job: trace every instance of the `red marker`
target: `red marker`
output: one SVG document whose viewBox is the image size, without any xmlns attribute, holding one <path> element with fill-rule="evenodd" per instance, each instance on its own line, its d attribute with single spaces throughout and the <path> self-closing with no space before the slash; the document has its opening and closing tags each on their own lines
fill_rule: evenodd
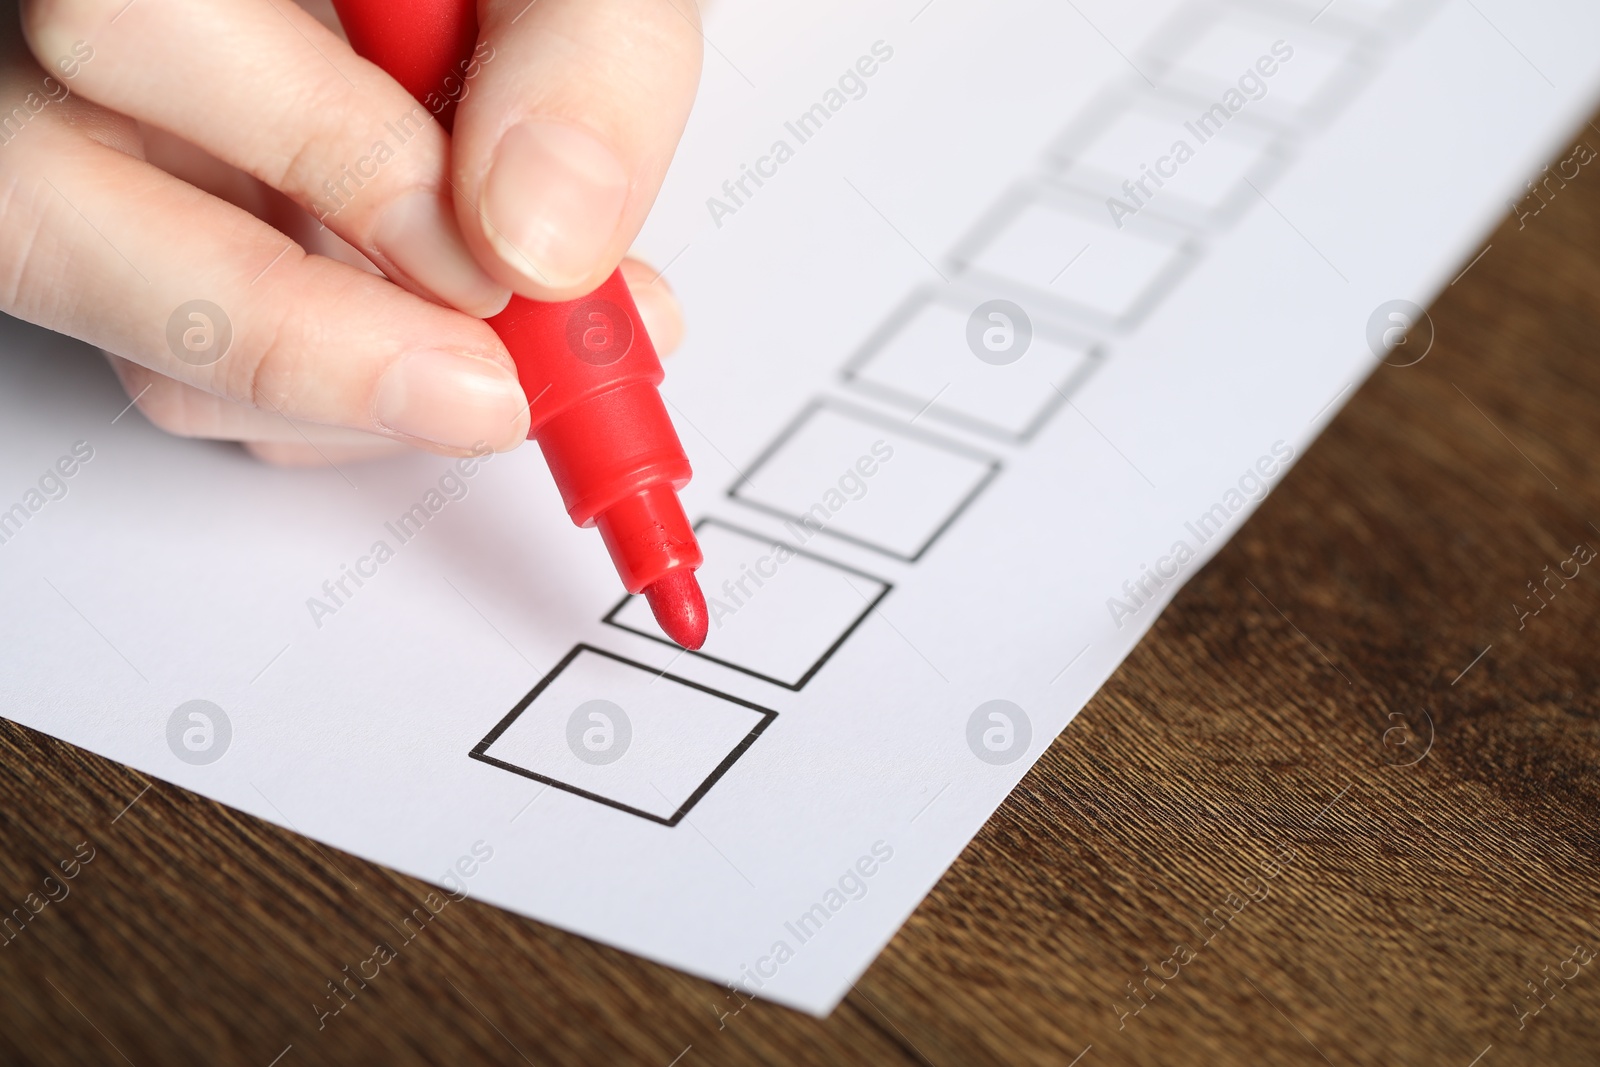
<svg viewBox="0 0 1600 1067">
<path fill-rule="evenodd" d="M 706 602 L 693 573 L 702 561 L 702 554 L 676 492 L 690 481 L 691 469 L 657 389 L 665 374 L 619 270 L 588 297 L 568 302 L 537 302 L 514 296 L 505 310 L 487 321 L 504 342 L 516 365 L 522 388 L 531 401 L 529 437 L 539 443 L 572 520 L 581 527 L 597 526 L 628 592 L 644 593 L 661 628 L 680 645 L 697 650 L 705 641 L 709 620 Z M 449 128 L 478 42 L 474 0 L 333 0 L 354 50 L 389 73 Z"/>
</svg>

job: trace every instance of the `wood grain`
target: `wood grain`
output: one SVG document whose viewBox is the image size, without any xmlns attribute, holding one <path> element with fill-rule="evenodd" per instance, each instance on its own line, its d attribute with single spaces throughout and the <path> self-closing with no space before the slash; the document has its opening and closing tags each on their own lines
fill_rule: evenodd
<svg viewBox="0 0 1600 1067">
<path fill-rule="evenodd" d="M 63 900 L 49 904 L 0 950 L 0 1057 L 5 1063 L 300 1064 L 1030 1064 L 1586 1064 L 1600 1061 L 1600 966 L 1566 961 L 1597 951 L 1600 568 L 1585 568 L 1521 626 L 1511 606 L 1583 541 L 1600 547 L 1600 361 L 1600 179 L 1584 173 L 1537 216 L 1503 225 L 1486 253 L 1431 309 L 1437 341 L 1423 362 L 1376 372 L 1235 540 L 1187 586 L 1150 635 L 1005 803 L 832 1017 L 821 1022 L 759 1001 L 718 1022 L 734 1005 L 723 989 L 474 902 L 452 904 L 338 1015 L 318 1021 L 327 990 L 427 894 L 428 886 L 341 853 L 11 724 L 0 725 L 0 905 L 19 906 L 81 841 L 95 849 Z"/>
</svg>

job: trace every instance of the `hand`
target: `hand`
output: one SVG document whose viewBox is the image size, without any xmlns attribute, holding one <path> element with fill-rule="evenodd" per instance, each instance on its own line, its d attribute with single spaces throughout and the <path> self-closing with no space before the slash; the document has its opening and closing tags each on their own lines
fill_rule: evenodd
<svg viewBox="0 0 1600 1067">
<path fill-rule="evenodd" d="M 493 314 L 516 292 L 537 299 L 567 299 L 589 291 L 616 267 L 643 222 L 683 128 L 698 79 L 701 40 L 692 0 L 481 0 L 478 61 L 459 94 L 454 146 L 433 117 L 388 76 L 349 50 L 325 4 L 309 11 L 286 0 L 23 0 L 0 28 L 0 310 L 101 346 L 146 417 L 174 435 L 240 440 L 256 455 L 281 463 L 340 462 L 414 447 L 462 455 L 481 442 L 503 451 L 527 438 L 527 405 L 509 356 L 481 317 Z M 669 351 L 682 335 L 676 301 L 654 271 L 630 259 L 622 264 L 657 349 Z"/>
</svg>

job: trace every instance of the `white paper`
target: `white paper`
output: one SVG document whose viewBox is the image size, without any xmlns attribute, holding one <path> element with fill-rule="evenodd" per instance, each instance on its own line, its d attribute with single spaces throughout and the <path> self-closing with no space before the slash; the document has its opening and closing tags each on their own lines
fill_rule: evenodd
<svg viewBox="0 0 1600 1067">
<path fill-rule="evenodd" d="M 1600 71 L 1600 9 L 1574 2 L 1043 3 L 1007 0 L 723 3 L 711 17 L 702 99 L 640 248 L 660 264 L 692 315 L 690 341 L 670 365 L 666 394 L 698 475 L 685 496 L 711 554 L 705 572 L 719 622 L 703 655 L 679 654 L 619 592 L 598 536 L 569 527 L 536 449 L 490 459 L 465 478 L 437 456 L 320 473 L 266 469 L 229 446 L 174 440 L 151 428 L 83 346 L 8 323 L 0 369 L 0 579 L 3 709 L 16 720 L 335 846 L 681 969 L 819 1014 L 831 1009 L 1025 771 L 1375 365 L 1367 319 L 1386 300 L 1430 301 L 1593 105 Z M 1029 351 L 1011 364 L 980 359 L 968 345 L 968 317 L 991 298 L 1020 304 L 1033 325 Z M 1280 41 L 1293 55 L 1203 143 L 1186 130 Z M 1117 226 L 1107 202 L 1147 165 L 1173 174 Z M 1193 157 L 1159 162 L 1185 136 Z"/>
</svg>

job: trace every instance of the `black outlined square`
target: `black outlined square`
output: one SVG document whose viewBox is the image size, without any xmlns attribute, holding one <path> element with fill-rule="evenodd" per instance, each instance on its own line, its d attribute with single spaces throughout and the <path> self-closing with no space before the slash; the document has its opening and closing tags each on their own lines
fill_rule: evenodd
<svg viewBox="0 0 1600 1067">
<path fill-rule="evenodd" d="M 1099 199 L 1115 198 L 1139 211 L 1193 226 L 1220 229 L 1237 220 L 1284 171 L 1292 158 L 1291 139 L 1281 126 L 1242 112 L 1217 131 L 1199 129 L 1194 122 L 1206 105 L 1194 97 L 1171 92 L 1121 89 L 1100 96 L 1061 133 L 1047 153 L 1055 181 Z"/>
<path fill-rule="evenodd" d="M 1351 32 L 1369 31 L 1381 37 L 1401 37 L 1414 31 L 1443 5 L 1443 0 L 1339 0 L 1331 4 L 1326 0 L 1224 0 L 1231 6 L 1270 11 L 1323 26 L 1347 27 Z"/>
<path fill-rule="evenodd" d="M 1211 3 L 1186 3 L 1142 48 L 1139 66 L 1158 87 L 1193 98 L 1203 107 L 1226 103 L 1225 96 L 1263 55 L 1277 64 L 1277 72 L 1264 79 L 1265 94 L 1244 104 L 1237 113 L 1306 133 L 1330 121 L 1356 94 L 1378 67 L 1371 52 L 1372 33 L 1357 27 L 1337 24 L 1335 19 L 1313 21 L 1297 12 L 1236 3 Z M 1308 60 L 1324 71 L 1315 90 L 1307 99 L 1286 95 L 1281 72 L 1297 61 L 1296 76 L 1303 76 Z M 1240 37 L 1238 52 L 1222 66 L 1215 66 L 1208 58 L 1224 36 Z M 1307 52 L 1280 63 L 1270 50 L 1275 41 Z"/>
<path fill-rule="evenodd" d="M 792 691 L 800 691 L 894 587 L 886 580 L 804 550 L 779 539 L 767 537 L 715 518 L 704 518 L 695 527 L 707 552 L 699 576 L 706 593 L 712 620 L 706 648 L 687 653 Z M 730 617 L 732 627 L 759 607 L 770 618 L 772 610 L 785 607 L 789 619 L 815 620 L 820 616 L 828 617 L 824 629 L 807 647 L 816 651 L 804 653 L 781 677 L 777 668 L 755 669 L 747 652 L 740 660 L 717 652 L 717 640 L 723 617 Z M 818 593 L 831 594 L 832 611 L 820 610 L 814 605 L 800 610 L 782 602 L 783 593 L 762 586 L 753 588 L 748 580 L 730 592 L 720 585 L 712 568 L 717 565 L 708 529 L 751 543 L 757 549 L 781 545 L 791 556 L 779 563 L 780 552 L 767 553 L 763 558 L 771 563 L 772 573 L 764 581 L 804 582 L 814 598 Z M 641 596 L 625 596 L 601 621 L 677 649 L 676 643 L 665 637 L 655 625 Z M 746 632 L 741 644 L 773 647 L 795 640 L 795 635 Z M 805 571 L 794 569 L 795 561 L 801 561 Z M 718 605 L 732 610 L 724 616 Z M 621 618 L 626 612 L 635 618 Z"/>
<path fill-rule="evenodd" d="M 472 759 L 669 827 L 677 825 L 756 740 L 778 713 L 601 649 L 580 642 L 468 753 Z M 629 723 L 629 748 L 610 760 L 582 759 L 575 748 L 563 755 L 573 718 L 585 723 L 582 712 L 594 699 L 623 698 L 610 706 L 622 709 Z M 590 696 L 574 703 L 581 694 L 563 693 L 544 716 L 537 707 L 541 697 L 549 697 L 576 666 L 585 663 L 594 671 L 614 670 L 617 664 L 629 671 L 615 674 L 619 685 L 604 692 L 583 686 Z M 663 750 L 679 765 L 664 767 L 674 778 L 663 786 L 640 777 L 660 778 Z M 515 746 L 502 750 L 509 759 L 489 754 L 510 736 Z M 628 763 L 642 742 L 649 744 L 644 759 Z M 703 729 L 709 724 L 694 719 L 718 715 L 714 730 Z M 639 721 L 651 717 L 646 738 L 640 736 Z M 715 741 L 703 751 L 688 751 L 704 740 Z M 623 691 L 647 693 L 645 698 L 622 697 Z M 662 797 L 659 802 L 643 788 L 645 784 Z M 564 778 L 549 772 L 564 768 Z M 621 737 L 621 729 L 613 729 L 612 738 Z M 700 726 L 699 735 L 685 736 Z"/>
<path fill-rule="evenodd" d="M 1040 315 L 1029 315 L 1032 338 L 1027 352 L 1014 362 L 996 366 L 979 359 L 968 347 L 967 322 L 993 294 L 950 287 L 925 287 L 912 292 L 866 340 L 840 372 L 846 386 L 931 419 L 1012 444 L 1027 444 L 1094 372 L 1104 359 L 1103 345 L 1057 327 Z M 1003 413 L 997 411 L 996 400 L 1017 405 Z M 906 381 L 911 374 L 923 376 L 919 383 Z"/>
<path fill-rule="evenodd" d="M 1096 198 L 1049 181 L 1031 181 L 1012 187 L 980 218 L 948 257 L 953 272 L 969 285 L 1002 294 L 1023 305 L 1053 308 L 1094 328 L 1127 332 L 1136 328 L 1200 258 L 1201 250 L 1194 231 L 1147 211 L 1115 219 L 1103 198 Z"/>
<path fill-rule="evenodd" d="M 805 407 L 729 488 L 726 495 L 740 503 L 783 520 L 788 530 L 824 534 L 906 562 L 917 562 L 1001 471 L 1000 459 L 902 422 L 829 398 L 817 398 Z M 852 465 L 872 457 L 869 449 L 859 443 L 878 434 L 872 449 L 887 443 L 884 434 L 913 446 L 909 451 L 917 461 L 909 473 L 903 463 L 888 484 L 902 483 L 907 473 L 914 479 L 944 456 L 952 470 L 950 483 L 939 487 L 945 499 L 922 502 L 900 496 L 900 508 L 886 512 L 889 501 L 873 504 L 874 519 L 889 514 L 907 522 L 907 528 L 890 536 L 863 519 L 862 510 L 848 511 L 849 503 L 823 516 L 831 504 L 822 486 L 836 472 L 841 483 L 852 474 Z M 790 460 L 785 450 L 802 457 L 800 462 L 818 464 L 816 471 L 803 479 L 812 487 L 797 492 L 792 481 L 772 493 L 771 477 Z M 808 435 L 830 420 L 835 428 L 846 427 L 849 447 L 842 451 Z M 768 473 L 768 485 L 762 486 L 762 473 Z M 924 514 L 913 513 L 920 502 Z"/>
</svg>

